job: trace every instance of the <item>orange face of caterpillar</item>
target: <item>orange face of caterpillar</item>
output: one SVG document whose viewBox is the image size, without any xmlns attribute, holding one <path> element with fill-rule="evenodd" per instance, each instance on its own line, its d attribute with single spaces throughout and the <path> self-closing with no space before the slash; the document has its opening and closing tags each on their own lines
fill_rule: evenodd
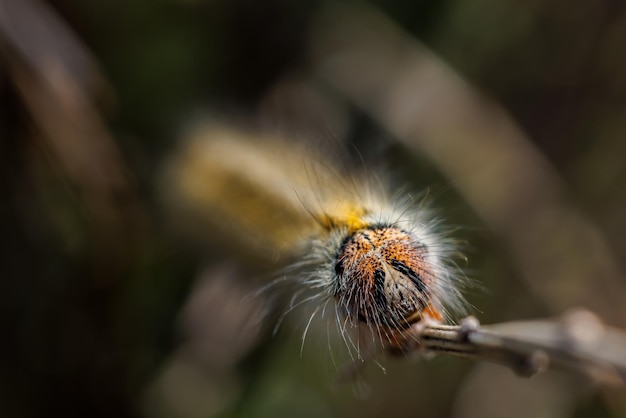
<svg viewBox="0 0 626 418">
<path fill-rule="evenodd" d="M 372 226 L 355 232 L 346 238 L 339 251 L 335 268 L 337 279 L 334 294 L 351 323 L 361 322 L 382 329 L 392 346 L 401 346 L 402 332 L 426 315 L 435 320 L 441 320 L 441 315 L 430 306 L 432 284 L 435 277 L 427 262 L 428 250 L 414 240 L 411 234 L 393 226 Z"/>
</svg>

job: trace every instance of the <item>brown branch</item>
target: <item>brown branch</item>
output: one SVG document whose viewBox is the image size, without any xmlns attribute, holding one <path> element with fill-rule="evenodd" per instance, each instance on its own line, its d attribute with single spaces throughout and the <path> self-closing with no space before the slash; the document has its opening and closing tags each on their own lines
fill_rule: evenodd
<svg viewBox="0 0 626 418">
<path fill-rule="evenodd" d="M 623 386 L 626 381 L 626 332 L 605 326 L 596 315 L 586 310 L 578 309 L 567 313 L 563 317 L 550 320 L 519 321 L 485 326 L 481 326 L 475 317 L 466 317 L 459 326 L 441 325 L 428 325 L 420 332 L 419 339 L 421 346 L 427 351 L 498 363 L 509 367 L 518 374 L 529 377 L 550 367 L 566 369 L 581 373 L 601 384 Z"/>
</svg>

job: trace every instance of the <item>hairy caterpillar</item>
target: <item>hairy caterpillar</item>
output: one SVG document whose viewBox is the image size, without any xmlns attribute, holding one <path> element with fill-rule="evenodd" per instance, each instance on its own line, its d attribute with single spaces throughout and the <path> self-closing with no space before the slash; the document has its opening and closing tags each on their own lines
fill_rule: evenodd
<svg viewBox="0 0 626 418">
<path fill-rule="evenodd" d="M 322 157 L 312 157 L 311 150 L 272 138 L 263 138 L 225 127 L 205 127 L 193 135 L 169 171 L 171 198 L 179 206 L 185 206 L 192 219 L 193 230 L 202 231 L 197 221 L 199 215 L 209 222 L 214 241 L 224 245 L 230 239 L 241 254 L 258 259 L 289 260 L 286 278 L 298 285 L 288 310 L 308 302 L 313 309 L 308 324 L 317 315 L 332 311 L 340 333 L 353 358 L 366 359 L 374 352 L 403 353 L 415 349 L 418 328 L 429 321 L 441 322 L 453 319 L 453 314 L 462 312 L 466 304 L 460 290 L 464 277 L 457 266 L 458 252 L 454 239 L 448 236 L 438 219 L 423 201 L 417 201 L 407 194 L 394 197 L 385 192 L 383 185 L 370 179 L 342 173 Z"/>
</svg>

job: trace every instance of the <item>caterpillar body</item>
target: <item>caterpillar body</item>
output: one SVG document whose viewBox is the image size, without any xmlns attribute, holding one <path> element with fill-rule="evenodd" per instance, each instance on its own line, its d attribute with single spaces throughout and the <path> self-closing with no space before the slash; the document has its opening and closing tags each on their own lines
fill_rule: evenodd
<svg viewBox="0 0 626 418">
<path fill-rule="evenodd" d="M 294 297 L 290 308 L 307 301 L 313 309 L 309 324 L 314 316 L 334 309 L 337 326 L 353 358 L 366 359 L 372 352 L 405 353 L 418 346 L 417 332 L 424 323 L 450 321 L 465 310 L 466 304 L 461 291 L 465 278 L 455 262 L 460 258 L 457 244 L 422 198 L 418 200 L 407 194 L 390 196 L 381 183 L 371 179 L 343 174 L 324 159 L 299 146 L 272 138 L 261 139 L 241 131 L 222 127 L 204 127 L 193 136 L 168 172 L 170 200 L 185 208 L 194 230 L 199 232 L 198 219 L 207 220 L 214 237 L 228 237 L 242 253 L 261 259 L 291 260 L 286 278 L 298 285 L 300 298 Z"/>
</svg>

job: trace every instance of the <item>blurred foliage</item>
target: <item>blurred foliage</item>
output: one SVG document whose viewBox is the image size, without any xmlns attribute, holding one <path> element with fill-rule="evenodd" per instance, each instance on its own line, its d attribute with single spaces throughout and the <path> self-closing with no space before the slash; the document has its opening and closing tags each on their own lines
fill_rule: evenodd
<svg viewBox="0 0 626 418">
<path fill-rule="evenodd" d="M 488 289 L 468 295 L 484 323 L 552 314 L 550 303 L 534 296 L 496 234 L 486 228 L 431 161 L 408 151 L 367 114 L 325 87 L 320 90 L 337 99 L 326 113 L 312 115 L 287 103 L 274 110 L 272 98 L 283 86 L 301 78 L 311 83 L 309 47 L 311 24 L 324 2 L 187 0 L 75 1 L 0 0 L 0 221 L 1 225 L 0 280 L 0 417 L 66 416 L 119 417 L 405 416 L 440 417 L 496 416 L 506 410 L 509 416 L 625 416 L 626 406 L 620 394 L 598 391 L 570 376 L 553 373 L 522 381 L 500 368 L 440 357 L 428 362 L 390 361 L 385 375 L 372 365 L 363 381 L 337 387 L 333 380 L 335 368 L 324 354 L 326 341 L 307 343 L 300 358 L 300 336 L 305 323 L 296 319 L 271 338 L 271 322 L 249 332 L 246 340 L 227 332 L 244 327 L 259 306 L 243 312 L 235 301 L 254 290 L 273 267 L 238 264 L 171 227 L 177 223 L 161 208 L 160 172 L 189 125 L 202 118 L 238 118 L 306 136 L 344 135 L 368 164 L 379 165 L 381 157 L 410 188 L 432 187 L 446 219 L 462 228 L 462 238 L 470 242 L 468 271 Z M 626 91 L 626 12 L 621 1 L 608 0 L 592 2 L 489 0 L 371 1 L 408 33 L 423 42 L 480 91 L 495 98 L 509 112 L 563 180 L 564 192 L 597 230 L 621 272 L 626 266 L 626 123 L 624 102 Z M 605 321 L 624 326 L 626 319 L 618 315 Z M 224 311 L 215 301 L 232 301 Z"/>
</svg>

